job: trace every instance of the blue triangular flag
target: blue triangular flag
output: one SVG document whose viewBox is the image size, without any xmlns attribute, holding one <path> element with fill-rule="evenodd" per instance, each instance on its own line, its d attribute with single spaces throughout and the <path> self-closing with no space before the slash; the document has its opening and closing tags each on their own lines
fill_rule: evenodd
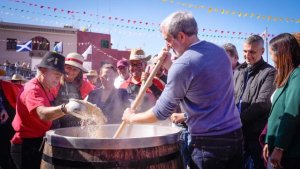
<svg viewBox="0 0 300 169">
<path fill-rule="evenodd" d="M 64 43 L 60 42 L 58 43 L 54 46 L 53 51 L 58 53 L 62 53 L 63 48 L 63 44 Z"/>
</svg>

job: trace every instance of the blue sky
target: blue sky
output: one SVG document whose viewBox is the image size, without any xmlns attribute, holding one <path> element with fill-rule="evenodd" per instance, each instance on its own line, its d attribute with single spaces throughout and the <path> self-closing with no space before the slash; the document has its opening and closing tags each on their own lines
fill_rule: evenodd
<svg viewBox="0 0 300 169">
<path fill-rule="evenodd" d="M 299 11 L 300 1 L 296 0 L 190 0 L 106 0 L 9 0 L 0 0 L 0 21 L 9 22 L 60 27 L 64 25 L 72 25 L 73 27 L 81 29 L 88 28 L 95 32 L 110 33 L 112 38 L 113 48 L 123 50 L 127 48 L 141 48 L 145 50 L 146 54 L 156 54 L 164 46 L 164 42 L 158 29 L 158 25 L 166 16 L 175 11 L 184 10 L 192 12 L 198 23 L 200 39 L 210 41 L 220 45 L 229 42 L 237 46 L 240 58 L 240 62 L 244 61 L 242 54 L 242 46 L 244 39 L 251 34 L 257 34 L 262 33 L 268 26 L 269 40 L 275 35 L 285 32 L 293 33 L 300 31 L 300 15 Z M 271 62 L 269 57 L 268 61 Z M 267 60 L 265 55 L 263 56 Z"/>
</svg>

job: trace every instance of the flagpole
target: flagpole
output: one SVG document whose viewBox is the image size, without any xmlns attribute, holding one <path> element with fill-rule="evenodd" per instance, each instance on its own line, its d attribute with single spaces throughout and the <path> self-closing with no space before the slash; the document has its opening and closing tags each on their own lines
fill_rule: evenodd
<svg viewBox="0 0 300 169">
<path fill-rule="evenodd" d="M 266 27 L 266 36 L 265 34 L 266 40 L 266 60 L 268 64 L 268 27 Z"/>
</svg>

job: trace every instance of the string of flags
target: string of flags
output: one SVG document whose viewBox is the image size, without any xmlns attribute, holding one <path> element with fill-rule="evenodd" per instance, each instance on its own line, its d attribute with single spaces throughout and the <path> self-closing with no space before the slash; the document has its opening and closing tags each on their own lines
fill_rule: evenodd
<svg viewBox="0 0 300 169">
<path fill-rule="evenodd" d="M 6 9 L 10 10 L 12 12 L 5 12 L 8 15 L 16 15 L 15 11 L 16 12 L 25 13 L 29 13 L 35 15 L 33 16 L 51 17 L 57 19 L 69 20 L 70 21 L 83 22 L 90 25 L 90 24 L 101 25 L 107 25 L 119 28 L 124 28 L 139 31 L 146 31 L 151 32 L 158 31 L 158 27 L 152 28 L 154 27 L 143 27 L 135 25 L 134 26 L 129 24 L 124 25 L 123 23 L 120 23 L 112 21 L 108 21 L 90 20 L 85 18 L 85 19 L 70 17 L 72 16 L 61 16 L 57 14 L 55 14 L 39 13 L 34 11 L 21 9 L 15 8 L 13 7 L 1 6 L 2 9 Z M 30 16 L 21 15 L 22 18 L 29 19 L 34 17 Z M 54 23 L 58 24 L 58 21 L 56 21 Z M 60 23 L 62 24 L 69 25 L 65 23 Z M 43 22 L 47 22 L 49 21 L 45 21 Z M 3 10 L 1 11 L 4 12 Z"/>
<path fill-rule="evenodd" d="M 102 50 L 89 42 L 88 43 L 89 45 L 85 51 L 85 52 L 82 53 L 83 56 L 86 61 L 88 55 L 93 53 L 93 47 L 96 51 L 100 52 L 106 56 L 116 61 L 118 60 L 118 59 L 107 53 Z"/>
<path fill-rule="evenodd" d="M 9 0 L 12 2 L 24 4 L 29 6 L 32 7 L 38 8 L 42 10 L 48 10 L 49 12 L 64 13 L 70 15 L 84 15 L 84 17 L 95 17 L 98 19 L 104 19 L 112 21 L 118 21 L 130 24 L 134 24 L 135 25 L 137 24 L 142 25 L 153 26 L 157 27 L 159 24 L 152 22 L 145 21 L 133 19 L 129 19 L 115 16 L 111 16 L 99 15 L 95 13 L 84 11 L 77 11 L 70 9 L 66 9 L 55 7 L 50 6 L 42 4 L 40 4 L 29 2 L 22 0 Z"/>
<path fill-rule="evenodd" d="M 199 33 L 213 34 L 216 37 L 220 37 L 220 38 L 228 36 L 231 38 L 234 38 L 231 36 L 245 36 L 247 37 L 254 34 L 260 34 L 258 33 L 253 33 L 237 31 L 228 30 L 224 30 L 207 28 L 200 28 L 199 31 Z M 134 31 L 140 31 L 144 30 L 149 33 L 159 33 L 158 28 L 156 29 L 151 29 L 140 27 L 136 27 L 125 25 L 116 24 L 112 24 L 101 22 L 102 23 L 98 22 L 91 21 L 89 22 L 93 22 L 96 24 L 106 25 L 114 27 L 118 29 L 122 28 Z M 17 11 L 29 13 L 29 12 L 34 13 L 34 11 L 28 11 L 30 10 L 25 11 L 17 8 L 13 8 L 4 6 L 1 7 L 4 8 L 11 10 L 9 11 Z M 75 18 L 62 17 L 64 16 L 47 14 L 47 16 L 57 18 L 64 19 L 68 19 L 70 20 Z M 1 12 L 7 15 L 18 15 L 14 13 L 16 12 L 10 12 L 10 13 L 0 10 L 0 12 Z M 34 16 L 46 16 L 46 14 L 42 13 L 36 13 L 34 14 L 38 14 Z M 29 19 L 33 19 L 35 18 L 29 17 L 28 17 L 25 15 L 20 15 L 20 17 L 21 17 Z M 271 34 L 269 33 L 265 35 L 269 37 L 274 37 L 275 35 L 276 34 Z M 62 26 L 65 25 L 69 25 L 65 23 L 60 23 L 58 24 Z M 76 20 L 79 21 L 84 22 L 87 20 Z M 57 21 L 53 21 L 54 23 L 58 23 Z M 219 36 L 215 35 L 217 34 L 221 35 Z M 44 21 L 46 20 L 42 20 L 40 21 Z M 35 20 L 37 20 L 36 17 Z M 48 22 L 50 21 L 48 20 L 47 20 Z"/>
<path fill-rule="evenodd" d="M 296 18 L 284 17 L 267 15 L 263 15 L 252 12 L 242 12 L 238 10 L 234 10 L 220 9 L 219 8 L 202 5 L 196 5 L 189 3 L 179 1 L 171 0 L 160 0 L 164 3 L 169 2 L 170 4 L 174 4 L 189 8 L 200 9 L 207 10 L 208 13 L 213 13 L 211 12 L 219 13 L 223 15 L 231 15 L 241 17 L 246 17 L 259 19 L 264 20 L 272 21 L 277 22 L 275 21 L 283 22 L 283 21 L 287 22 L 298 23 L 300 22 L 300 18 Z M 134 24 L 158 26 L 159 24 L 152 22 L 145 21 L 132 19 L 127 19 L 115 16 L 111 16 L 99 15 L 96 13 L 94 13 L 86 11 L 78 11 L 70 9 L 67 9 L 49 6 L 48 5 L 40 4 L 29 2 L 22 0 L 9 0 L 12 2 L 19 3 L 31 6 L 31 7 L 35 7 L 40 9 L 58 13 L 58 12 L 63 13 L 70 15 L 81 15 L 91 17 L 96 17 L 101 19 L 105 19 L 112 20 Z"/>
<path fill-rule="evenodd" d="M 247 38 L 247 37 L 238 36 L 220 35 L 206 34 L 202 33 L 197 35 L 200 37 L 204 40 L 211 39 L 210 41 L 217 42 L 234 42 L 238 43 L 241 42 Z M 66 42 L 62 44 L 61 44 L 63 47 L 64 45 L 71 46 L 77 45 L 80 46 L 86 46 L 90 44 L 90 42 L 80 42 L 76 43 L 70 42 Z M 57 53 L 62 52 L 62 48 L 61 46 L 60 48 L 60 44 L 56 44 L 55 46 L 54 44 L 53 51 L 59 52 Z M 28 41 L 20 40 L 15 41 L 19 44 L 25 43 Z M 5 43 L 9 41 L 10 40 L 4 39 L 0 39 L 0 42 L 5 42 Z M 40 44 L 45 42 L 32 41 L 33 44 L 37 43 Z M 263 38 L 267 37 L 262 34 L 260 34 Z M 97 48 L 95 47 L 97 46 L 93 45 L 94 48 Z M 46 43 L 46 45 L 49 45 L 49 43 Z"/>
<path fill-rule="evenodd" d="M 300 22 L 300 18 L 296 18 L 284 17 L 277 16 L 263 15 L 252 12 L 242 12 L 238 10 L 234 10 L 220 9 L 219 8 L 202 5 L 196 5 L 189 3 L 172 0 L 160 0 L 164 3 L 169 2 L 170 4 L 177 5 L 181 5 L 179 6 L 190 8 L 207 10 L 208 13 L 212 13 L 213 12 L 218 13 L 224 15 L 230 15 L 234 16 L 243 17 L 255 18 L 258 20 L 264 20 L 277 22 L 276 21 L 282 22 L 284 21 L 288 23 L 290 22 L 293 23 L 298 23 Z"/>
</svg>

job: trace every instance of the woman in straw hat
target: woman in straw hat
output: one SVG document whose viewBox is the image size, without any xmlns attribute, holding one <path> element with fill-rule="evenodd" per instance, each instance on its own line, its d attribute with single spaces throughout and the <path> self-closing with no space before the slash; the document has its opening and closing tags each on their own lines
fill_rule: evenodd
<svg viewBox="0 0 300 169">
<path fill-rule="evenodd" d="M 70 53 L 66 56 L 65 61 L 65 74 L 61 79 L 60 85 L 58 86 L 56 91 L 54 92 L 57 96 L 54 103 L 57 105 L 68 102 L 70 98 L 82 100 L 83 99 L 93 90 L 93 86 L 86 80 L 83 79 L 83 73 L 86 73 L 87 71 L 83 66 L 84 58 L 83 56 L 77 53 Z M 62 118 L 58 119 L 54 122 L 52 127 L 55 128 L 69 127 L 76 126 L 80 126 L 80 119 L 70 115 L 67 115 Z"/>
</svg>

